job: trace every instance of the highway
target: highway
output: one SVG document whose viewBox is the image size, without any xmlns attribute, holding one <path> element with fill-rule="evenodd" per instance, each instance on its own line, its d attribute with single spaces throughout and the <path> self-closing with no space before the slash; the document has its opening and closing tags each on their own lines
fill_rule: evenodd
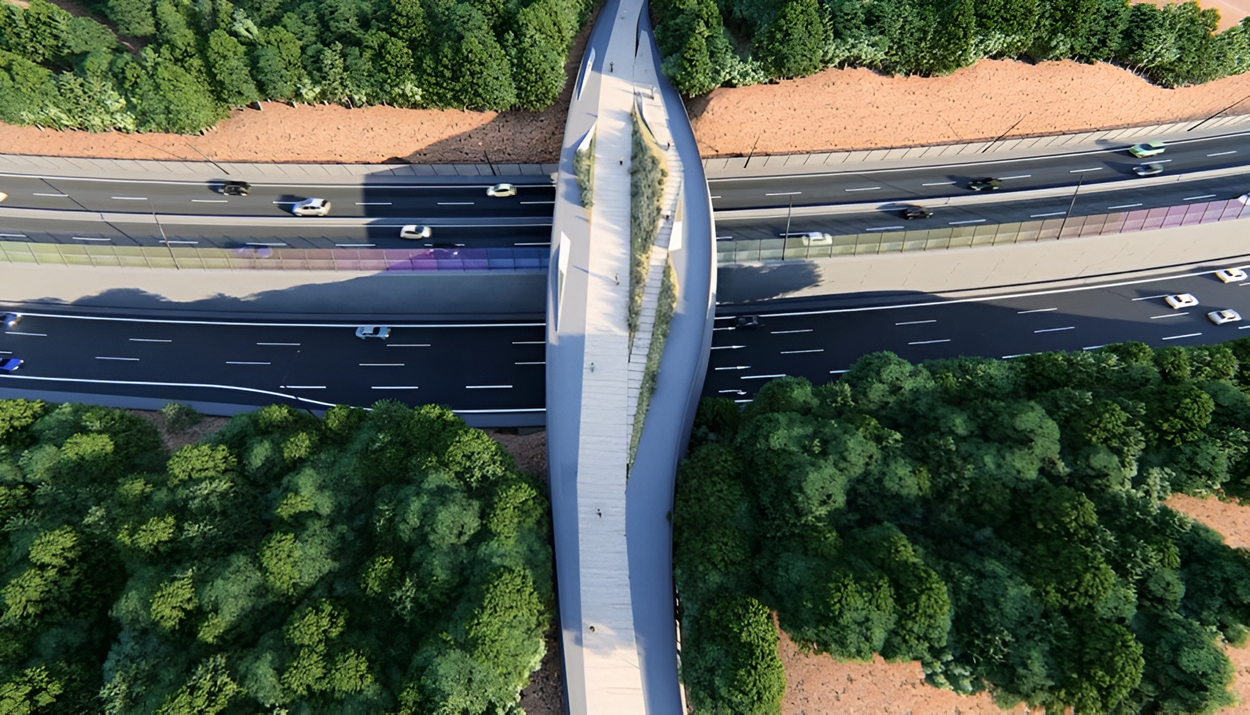
<svg viewBox="0 0 1250 715">
<path fill-rule="evenodd" d="M 1250 156 L 1250 132 L 1169 142 L 1165 154 L 1147 159 L 1136 159 L 1127 153 L 1128 144 L 1118 143 L 1105 149 L 1026 158 L 998 158 L 975 162 L 943 163 L 937 158 L 932 165 L 911 168 L 829 171 L 800 175 L 745 177 L 722 177 L 709 179 L 714 210 L 818 205 L 857 202 L 912 200 L 968 194 L 967 181 L 974 178 L 993 177 L 1003 182 L 1001 192 L 1075 185 L 1079 180 L 1088 185 L 1135 177 L 1131 168 L 1145 163 L 1162 162 L 1168 174 L 1242 166 Z"/>
<path fill-rule="evenodd" d="M 1115 283 L 1100 286 L 1008 294 L 994 297 L 943 301 L 916 294 L 915 301 L 894 305 L 870 304 L 848 308 L 823 308 L 819 300 L 805 300 L 801 309 L 786 310 L 780 302 L 752 308 L 737 307 L 718 311 L 705 395 L 749 401 L 767 380 L 783 375 L 804 376 L 816 384 L 825 383 L 847 370 L 861 355 L 888 350 L 910 361 L 967 356 L 1010 358 L 1033 352 L 1092 349 L 1111 343 L 1134 340 L 1156 347 L 1217 343 L 1248 335 L 1250 328 L 1250 283 L 1222 283 L 1210 272 L 1181 274 L 1161 279 Z M 1201 301 L 1197 308 L 1174 310 L 1164 304 L 1164 294 L 1190 292 Z M 1229 307 L 1247 317 L 1240 323 L 1218 326 L 1208 321 L 1207 312 Z M 752 331 L 734 328 L 735 317 L 744 314 L 758 314 L 761 325 Z"/>
<path fill-rule="evenodd" d="M 389 341 L 355 338 L 355 325 L 305 322 L 263 323 L 216 321 L 127 319 L 79 313 L 72 315 L 42 312 L 25 314 L 19 325 L 0 333 L 0 354 L 25 360 L 18 372 L 0 375 L 0 388 L 88 393 L 263 406 L 277 401 L 318 410 L 337 404 L 366 406 L 380 399 L 396 399 L 409 404 L 439 403 L 461 411 L 541 411 L 544 405 L 545 328 L 543 323 L 451 324 L 394 325 Z"/>
</svg>

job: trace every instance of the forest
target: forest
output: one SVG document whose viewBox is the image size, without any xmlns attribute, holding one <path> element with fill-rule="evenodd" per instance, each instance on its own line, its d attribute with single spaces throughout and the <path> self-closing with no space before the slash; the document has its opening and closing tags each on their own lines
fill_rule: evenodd
<svg viewBox="0 0 1250 715">
<path fill-rule="evenodd" d="M 845 660 L 921 661 L 928 683 L 960 693 L 990 692 L 1003 707 L 1023 702 L 1055 712 L 1072 705 L 1078 713 L 1206 715 L 1235 702 L 1228 689 L 1234 673 L 1223 644 L 1243 645 L 1250 634 L 1250 552 L 1226 546 L 1220 535 L 1161 503 L 1171 493 L 1244 499 L 1250 491 L 1250 339 L 1220 345 L 1155 349 L 1129 342 L 1092 351 L 1035 354 L 1006 361 L 964 357 L 913 365 L 888 352 L 865 356 L 837 381 L 817 386 L 797 377 L 773 380 L 743 409 L 729 400 L 706 400 L 700 407 L 688 458 L 679 471 L 674 515 L 675 573 L 683 640 L 682 679 L 699 714 L 778 714 L 785 684 L 772 617 L 801 648 Z"/>
<path fill-rule="evenodd" d="M 826 67 L 863 67 L 887 74 L 945 75 L 984 58 L 1012 58 L 1032 62 L 1066 59 L 1113 63 L 1166 88 L 1197 84 L 1244 72 L 1250 67 L 1250 19 L 1217 34 L 1218 10 L 1200 8 L 1196 2 L 1162 5 L 1116 0 L 656 0 L 651 4 L 665 73 L 685 95 L 699 95 L 722 85 L 737 86 L 810 75 Z"/>
<path fill-rule="evenodd" d="M 564 64 L 576 34 L 587 19 L 594 0 L 238 0 L 84 0 L 95 17 L 76 17 L 46 0 L 32 0 L 25 9 L 0 0 L 0 120 L 13 124 L 100 131 L 196 133 L 225 117 L 229 109 L 261 100 L 337 104 L 349 107 L 382 104 L 407 108 L 465 108 L 479 110 L 542 110 L 555 102 L 566 82 Z"/>
<path fill-rule="evenodd" d="M 544 636 L 554 612 L 548 505 L 535 478 L 521 473 L 503 447 L 444 408 L 380 402 L 368 410 L 335 406 L 321 419 L 282 405 L 236 416 L 206 440 L 167 454 L 152 424 L 120 409 L 8 399 L 0 402 L 0 518 L 4 569 L 0 579 L 0 712 L 38 714 L 388 713 L 466 715 L 521 713 L 517 695 L 545 654 Z"/>
</svg>

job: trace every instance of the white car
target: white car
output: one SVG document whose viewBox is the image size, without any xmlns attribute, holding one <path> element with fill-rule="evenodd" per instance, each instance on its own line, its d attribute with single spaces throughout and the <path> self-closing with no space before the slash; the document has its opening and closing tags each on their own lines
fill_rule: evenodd
<svg viewBox="0 0 1250 715">
<path fill-rule="evenodd" d="M 1167 305 L 1174 309 L 1188 308 L 1198 306 L 1199 302 L 1197 298 L 1191 294 L 1185 293 L 1183 294 L 1175 294 L 1166 296 L 1165 301 Z"/>
<path fill-rule="evenodd" d="M 430 238 L 432 234 L 432 230 L 430 226 L 424 225 L 407 225 L 401 228 L 400 238 L 407 239 L 423 239 Z"/>
<path fill-rule="evenodd" d="M 1216 325 L 1222 325 L 1230 323 L 1238 322 L 1242 319 L 1240 315 L 1237 311 L 1230 309 L 1212 311 L 1207 314 L 1209 319 Z"/>
<path fill-rule="evenodd" d="M 1247 280 L 1248 276 L 1244 270 L 1237 268 L 1230 268 L 1217 271 L 1214 273 L 1223 283 L 1239 283 Z"/>
<path fill-rule="evenodd" d="M 7 194 L 3 192 L 0 192 L 0 202 L 3 202 L 6 198 L 7 200 Z"/>
<path fill-rule="evenodd" d="M 331 208 L 331 204 L 328 200 L 319 198 L 308 198 L 292 205 L 292 213 L 298 216 L 316 216 L 321 217 L 327 215 Z"/>
<path fill-rule="evenodd" d="M 787 234 L 786 238 L 796 237 L 800 238 L 803 246 L 813 246 L 832 245 L 833 240 L 831 235 L 819 232 L 804 232 L 796 234 Z"/>
<path fill-rule="evenodd" d="M 513 184 L 507 183 L 500 183 L 488 188 L 486 193 L 488 197 L 510 197 L 517 195 L 517 189 Z"/>
</svg>

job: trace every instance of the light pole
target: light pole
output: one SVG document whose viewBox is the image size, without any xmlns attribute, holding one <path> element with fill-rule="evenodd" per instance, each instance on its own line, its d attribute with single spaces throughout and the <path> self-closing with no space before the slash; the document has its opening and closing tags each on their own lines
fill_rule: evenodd
<svg viewBox="0 0 1250 715">
<path fill-rule="evenodd" d="M 784 243 L 788 238 L 790 231 L 793 197 L 792 195 L 788 197 L 789 201 L 788 205 L 786 227 L 783 236 L 783 260 L 785 255 L 785 248 Z"/>
<path fill-rule="evenodd" d="M 1078 183 L 1075 190 L 1068 210 L 1064 215 L 1058 235 L 1056 236 L 1056 240 L 1060 240 L 1068 217 L 1070 216 L 1073 209 L 1083 181 L 1083 174 L 1081 174 L 1078 180 Z"/>
</svg>

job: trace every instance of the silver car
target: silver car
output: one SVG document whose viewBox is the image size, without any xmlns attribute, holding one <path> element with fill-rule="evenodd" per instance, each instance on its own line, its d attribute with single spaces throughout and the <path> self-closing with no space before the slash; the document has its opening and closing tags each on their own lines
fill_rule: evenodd
<svg viewBox="0 0 1250 715">
<path fill-rule="evenodd" d="M 329 200 L 318 198 L 308 198 L 292 205 L 292 213 L 298 216 L 311 216 L 322 217 L 327 215 L 331 208 L 331 204 Z"/>
<path fill-rule="evenodd" d="M 487 189 L 487 197 L 510 197 L 517 195 L 517 189 L 513 184 L 507 183 L 499 183 Z"/>
<path fill-rule="evenodd" d="M 1159 163 L 1151 163 L 1134 167 L 1133 172 L 1140 177 L 1145 177 L 1157 175 L 1162 173 L 1164 169 L 1163 165 Z"/>
<path fill-rule="evenodd" d="M 369 339 L 371 338 L 384 340 L 388 339 L 391 328 L 388 326 L 359 326 L 355 332 L 355 336 L 361 339 Z"/>
</svg>

